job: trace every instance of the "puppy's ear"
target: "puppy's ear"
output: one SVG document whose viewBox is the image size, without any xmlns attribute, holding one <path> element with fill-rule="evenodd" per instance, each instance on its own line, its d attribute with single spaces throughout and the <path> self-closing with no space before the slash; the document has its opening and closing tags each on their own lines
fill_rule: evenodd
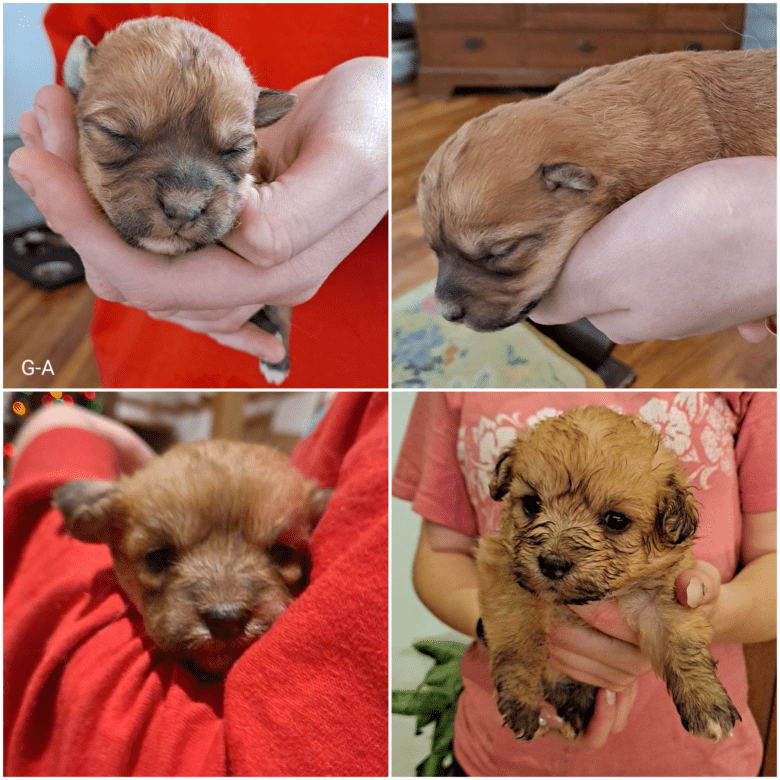
<svg viewBox="0 0 780 780">
<path fill-rule="evenodd" d="M 260 128 L 272 125 L 281 119 L 292 110 L 297 101 L 297 96 L 291 93 L 279 90 L 260 90 L 256 100 L 254 112 L 254 127 Z"/>
<path fill-rule="evenodd" d="M 573 163 L 560 163 L 551 165 L 541 165 L 538 170 L 542 183 L 548 191 L 563 189 L 586 194 L 593 190 L 598 182 L 593 173 L 586 168 Z"/>
<path fill-rule="evenodd" d="M 698 523 L 698 512 L 695 501 L 688 486 L 677 475 L 671 474 L 667 483 L 667 491 L 660 501 L 656 521 L 656 526 L 659 536 L 664 543 L 679 544 L 695 534 Z"/>
<path fill-rule="evenodd" d="M 68 532 L 77 539 L 84 542 L 97 543 L 107 542 L 113 516 L 120 491 L 114 481 L 76 480 L 66 483 L 54 492 L 54 504 L 62 512 Z"/>
<path fill-rule="evenodd" d="M 512 465 L 516 449 L 516 445 L 512 445 L 500 455 L 495 467 L 493 476 L 490 481 L 489 486 L 489 492 L 491 497 L 497 501 L 502 500 L 505 496 L 508 490 L 513 476 Z"/>
<path fill-rule="evenodd" d="M 85 85 L 83 74 L 86 64 L 93 55 L 95 48 L 86 36 L 80 35 L 73 41 L 66 57 L 63 67 L 63 79 L 66 87 L 77 99 Z"/>
</svg>

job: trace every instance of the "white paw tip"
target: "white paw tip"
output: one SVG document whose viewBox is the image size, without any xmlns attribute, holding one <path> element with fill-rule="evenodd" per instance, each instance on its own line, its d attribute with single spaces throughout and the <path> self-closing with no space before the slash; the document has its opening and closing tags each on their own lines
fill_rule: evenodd
<svg viewBox="0 0 780 780">
<path fill-rule="evenodd" d="M 276 385 L 279 385 L 284 382 L 288 375 L 288 372 L 284 372 L 277 369 L 273 369 L 261 363 L 260 368 L 261 372 L 268 383 Z"/>
</svg>

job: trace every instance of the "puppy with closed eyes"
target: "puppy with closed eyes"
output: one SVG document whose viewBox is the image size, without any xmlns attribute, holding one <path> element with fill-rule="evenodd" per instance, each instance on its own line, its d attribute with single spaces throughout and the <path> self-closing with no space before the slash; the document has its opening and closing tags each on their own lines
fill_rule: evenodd
<svg viewBox="0 0 780 780">
<path fill-rule="evenodd" d="M 544 97 L 503 105 L 467 122 L 435 152 L 420 176 L 417 202 L 425 236 L 438 258 L 436 298 L 442 316 L 478 331 L 496 331 L 522 321 L 553 286 L 573 247 L 589 229 L 620 205 L 668 177 L 697 164 L 723 157 L 776 156 L 776 50 L 752 50 L 727 52 L 682 52 L 646 56 L 590 70 L 566 81 Z"/>
<path fill-rule="evenodd" d="M 158 647 L 173 657 L 210 674 L 223 675 L 252 642 L 264 634 L 307 585 L 308 566 L 307 546 L 311 531 L 324 512 L 331 493 L 303 478 L 282 454 L 266 446 L 216 440 L 178 444 L 131 475 L 113 481 L 73 480 L 56 490 L 53 503 L 62 511 L 68 533 L 82 542 L 107 544 L 112 554 L 114 571 L 123 592 L 143 617 L 145 630 Z"/>
<path fill-rule="evenodd" d="M 715 672 L 715 663 L 709 649 L 714 632 L 704 612 L 679 605 L 675 595 L 675 578 L 695 563 L 691 551 L 698 520 L 696 506 L 684 471 L 653 428 L 638 418 L 620 415 L 604 407 L 579 407 L 519 433 L 513 445 L 499 457 L 489 489 L 493 499 L 505 502 L 499 534 L 480 538 L 477 556 L 480 611 L 499 711 L 517 738 L 529 740 L 546 732 L 539 721 L 541 701 L 550 701 L 564 722 L 562 736 L 572 739 L 585 730 L 593 713 L 597 689 L 549 668 L 546 630 L 551 623 L 573 626 L 586 625 L 569 606 L 608 599 L 620 608 L 656 674 L 664 680 L 684 726 L 692 734 L 717 741 L 730 733 L 739 715 Z"/>
<path fill-rule="evenodd" d="M 78 151 L 79 171 L 91 196 L 126 243 L 162 255 L 175 256 L 218 242 L 234 226 L 252 186 L 269 182 L 271 167 L 255 136 L 255 129 L 275 124 L 293 108 L 297 99 L 292 93 L 258 88 L 239 54 L 222 39 L 198 25 L 173 18 L 152 17 L 125 22 L 107 34 L 96 47 L 84 36 L 78 36 L 69 50 L 63 69 L 64 82 L 76 99 L 75 120 L 79 138 Z M 261 362 L 261 370 L 270 383 L 281 383 L 289 371 L 290 307 L 266 306 L 249 321 L 280 339 L 289 352 L 280 363 Z"/>
</svg>

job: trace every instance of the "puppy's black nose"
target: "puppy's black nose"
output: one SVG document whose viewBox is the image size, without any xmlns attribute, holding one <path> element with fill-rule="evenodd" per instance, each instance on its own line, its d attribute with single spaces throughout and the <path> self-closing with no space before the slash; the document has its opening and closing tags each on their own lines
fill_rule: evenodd
<svg viewBox="0 0 780 780">
<path fill-rule="evenodd" d="M 194 221 L 203 213 L 203 209 L 196 205 L 176 204 L 162 202 L 161 205 L 167 221 L 171 228 L 178 229 Z"/>
<path fill-rule="evenodd" d="M 460 322 L 465 316 L 465 309 L 460 305 L 453 303 L 446 303 L 441 301 L 437 301 L 438 307 L 441 314 L 445 319 L 451 322 Z"/>
<path fill-rule="evenodd" d="M 573 562 L 566 558 L 555 553 L 549 553 L 538 556 L 539 568 L 543 575 L 549 579 L 555 580 L 560 579 L 572 568 Z"/>
<path fill-rule="evenodd" d="M 251 611 L 243 608 L 229 605 L 218 605 L 201 613 L 201 618 L 214 638 L 228 641 L 243 634 L 247 623 L 251 617 Z"/>
</svg>

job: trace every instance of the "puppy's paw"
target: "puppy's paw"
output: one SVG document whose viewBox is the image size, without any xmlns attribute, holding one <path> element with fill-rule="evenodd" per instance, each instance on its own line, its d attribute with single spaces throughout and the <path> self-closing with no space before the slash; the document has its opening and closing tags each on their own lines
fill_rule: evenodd
<svg viewBox="0 0 780 780">
<path fill-rule="evenodd" d="M 706 703 L 700 700 L 691 706 L 684 704 L 677 707 L 683 724 L 687 731 L 693 735 L 703 737 L 717 742 L 724 737 L 732 736 L 733 727 L 737 721 L 741 721 L 741 717 L 725 691 L 722 689 Z"/>
<path fill-rule="evenodd" d="M 268 383 L 278 385 L 282 384 L 286 379 L 289 374 L 291 365 L 289 355 L 281 361 L 276 363 L 270 363 L 264 360 L 260 360 L 260 370 Z"/>
<path fill-rule="evenodd" d="M 541 706 L 528 706 L 512 696 L 502 694 L 499 689 L 498 696 L 498 708 L 506 725 L 512 730 L 517 739 L 529 740 L 533 739 L 540 727 Z"/>
</svg>

